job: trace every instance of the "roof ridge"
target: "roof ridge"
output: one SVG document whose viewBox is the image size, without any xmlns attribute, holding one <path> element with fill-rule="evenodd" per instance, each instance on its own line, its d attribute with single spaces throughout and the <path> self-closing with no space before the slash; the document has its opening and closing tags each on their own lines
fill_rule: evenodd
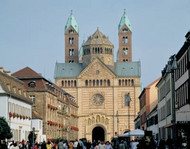
<svg viewBox="0 0 190 149">
<path fill-rule="evenodd" d="M 27 77 L 42 77 L 42 75 L 41 75 L 29 67 L 28 66 L 24 68 L 17 71 L 12 74 L 12 76 L 17 77 L 24 77 L 22 76 Z"/>
</svg>

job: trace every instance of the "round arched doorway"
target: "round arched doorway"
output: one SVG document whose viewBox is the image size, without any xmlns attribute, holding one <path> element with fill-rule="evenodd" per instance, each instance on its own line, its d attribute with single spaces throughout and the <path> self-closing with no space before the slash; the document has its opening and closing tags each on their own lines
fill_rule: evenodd
<svg viewBox="0 0 190 149">
<path fill-rule="evenodd" d="M 95 141 L 101 140 L 99 141 L 105 141 L 105 133 L 103 128 L 98 126 L 96 127 L 92 130 L 92 141 L 96 140 Z"/>
</svg>

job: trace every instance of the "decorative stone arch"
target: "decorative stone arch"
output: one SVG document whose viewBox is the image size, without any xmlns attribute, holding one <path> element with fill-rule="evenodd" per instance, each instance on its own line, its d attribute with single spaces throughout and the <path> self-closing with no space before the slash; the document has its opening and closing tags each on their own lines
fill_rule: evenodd
<svg viewBox="0 0 190 149">
<path fill-rule="evenodd" d="M 91 138 L 88 138 L 93 141 L 92 139 L 93 137 L 93 130 L 98 127 L 101 127 L 104 131 L 104 141 L 108 140 L 107 133 L 107 129 L 106 125 L 99 123 L 95 123 L 97 124 L 94 124 L 89 127 L 88 127 L 87 131 L 89 135 L 90 133 Z"/>
</svg>

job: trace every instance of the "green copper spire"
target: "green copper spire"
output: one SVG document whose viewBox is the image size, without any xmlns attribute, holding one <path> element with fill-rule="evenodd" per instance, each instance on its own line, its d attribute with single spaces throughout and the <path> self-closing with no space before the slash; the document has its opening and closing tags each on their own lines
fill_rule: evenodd
<svg viewBox="0 0 190 149">
<path fill-rule="evenodd" d="M 71 9 L 71 13 L 69 17 L 65 26 L 65 31 L 71 26 L 75 29 L 78 34 L 79 32 L 79 28 L 77 23 L 76 20 L 73 15 L 72 11 Z"/>
<path fill-rule="evenodd" d="M 132 30 L 131 24 L 126 14 L 125 10 L 124 8 L 124 13 L 122 17 L 121 18 L 120 22 L 118 26 L 118 30 L 120 30 L 125 24 L 130 30 L 131 32 Z"/>
</svg>

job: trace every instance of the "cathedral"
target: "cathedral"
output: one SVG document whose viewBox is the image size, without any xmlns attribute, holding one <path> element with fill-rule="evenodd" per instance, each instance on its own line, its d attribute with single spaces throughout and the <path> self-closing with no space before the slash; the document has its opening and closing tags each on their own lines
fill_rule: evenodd
<svg viewBox="0 0 190 149">
<path fill-rule="evenodd" d="M 106 35 L 105 35 L 97 28 L 95 32 L 91 35 L 82 44 L 79 49 L 79 27 L 72 11 L 65 26 L 65 63 L 60 63 L 56 62 L 54 73 L 55 83 L 64 90 L 72 95 L 77 101 L 79 107 L 78 112 L 78 126 L 79 130 L 78 134 L 78 138 L 87 138 L 87 140 L 105 140 L 103 141 L 111 140 L 112 137 L 122 134 L 127 131 L 134 130 L 134 120 L 138 114 L 139 110 L 139 104 L 140 86 L 141 66 L 139 61 L 132 61 L 132 28 L 125 11 L 124 12 L 118 26 L 118 39 L 119 45 L 117 53 L 117 59 L 114 63 L 114 46 Z"/>
</svg>

